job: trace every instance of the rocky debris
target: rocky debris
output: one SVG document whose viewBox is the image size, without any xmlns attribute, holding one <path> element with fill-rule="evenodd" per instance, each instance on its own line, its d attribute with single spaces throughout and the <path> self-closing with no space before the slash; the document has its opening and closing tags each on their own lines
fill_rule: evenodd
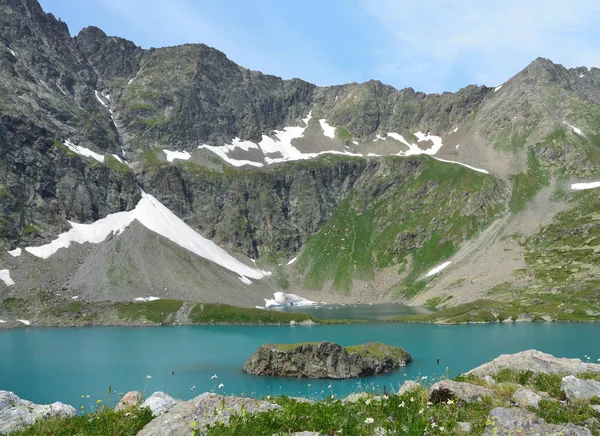
<svg viewBox="0 0 600 436">
<path fill-rule="evenodd" d="M 158 416 L 170 410 L 174 406 L 180 402 L 164 392 L 159 391 L 154 393 L 143 402 L 140 406 L 140 408 L 148 407 L 152 412 L 153 416 Z"/>
<path fill-rule="evenodd" d="M 398 395 L 402 395 L 408 392 L 411 392 L 416 390 L 420 388 L 421 386 L 419 383 L 412 380 L 406 380 L 400 388 L 398 394 Z"/>
<path fill-rule="evenodd" d="M 281 407 L 269 402 L 232 396 L 222 396 L 212 393 L 204 393 L 190 400 L 177 403 L 166 412 L 152 420 L 139 432 L 137 436 L 180 436 L 196 434 L 205 435 L 208 427 L 219 423 L 228 424 L 230 416 L 237 414 L 243 410 L 245 414 L 250 414 L 277 409 Z"/>
<path fill-rule="evenodd" d="M 432 385 L 430 389 L 430 401 L 434 403 L 444 403 L 451 399 L 458 399 L 466 402 L 481 401 L 485 397 L 495 397 L 495 392 L 485 387 L 464 382 L 458 382 L 451 380 L 443 380 Z"/>
<path fill-rule="evenodd" d="M 0 393 L 0 434 L 8 433 L 19 430 L 33 424 L 37 421 L 55 417 L 73 417 L 77 415 L 77 411 L 74 407 L 58 402 L 48 405 L 41 405 L 35 404 L 29 401 L 20 399 L 17 395 L 12 392 L 2 390 Z"/>
<path fill-rule="evenodd" d="M 484 364 L 471 370 L 466 373 L 480 377 L 487 375 L 494 375 L 501 370 L 506 369 L 517 371 L 531 371 L 535 373 L 564 374 L 578 374 L 584 372 L 600 373 L 600 364 L 584 363 L 580 359 L 558 358 L 546 353 L 535 350 L 529 350 L 513 354 L 503 354 L 490 362 Z"/>
<path fill-rule="evenodd" d="M 593 396 L 600 397 L 600 382 L 593 380 L 583 380 L 571 375 L 570 376 L 564 377 L 561 382 L 561 388 L 565 393 L 568 400 L 572 400 L 583 399 L 588 400 L 592 398 Z"/>
<path fill-rule="evenodd" d="M 390 371 L 394 369 L 405 365 L 412 360 L 411 355 L 401 348 L 389 346 L 375 342 L 353 347 L 344 347 L 331 342 L 322 342 L 291 345 L 266 344 L 259 347 L 242 367 L 244 371 L 252 374 L 261 375 L 293 377 L 324 378 L 340 379 L 362 377 Z"/>
<path fill-rule="evenodd" d="M 118 411 L 130 408 L 136 408 L 144 402 L 144 398 L 143 394 L 137 391 L 129 391 L 123 396 L 115 408 L 115 411 Z"/>
<path fill-rule="evenodd" d="M 523 388 L 521 387 L 515 392 L 511 398 L 511 401 L 516 405 L 520 407 L 533 407 L 537 408 L 540 400 L 542 399 L 542 397 L 529 389 Z"/>
<path fill-rule="evenodd" d="M 600 405 L 590 405 L 590 406 L 595 412 L 600 413 Z"/>
<path fill-rule="evenodd" d="M 562 425 L 548 424 L 544 419 L 537 417 L 534 413 L 518 408 L 505 408 L 499 407 L 491 410 L 483 435 L 492 436 L 503 436 L 524 435 L 531 436 L 535 435 L 540 436 L 591 436 L 592 434 L 587 428 L 570 424 L 560 424 Z"/>
</svg>

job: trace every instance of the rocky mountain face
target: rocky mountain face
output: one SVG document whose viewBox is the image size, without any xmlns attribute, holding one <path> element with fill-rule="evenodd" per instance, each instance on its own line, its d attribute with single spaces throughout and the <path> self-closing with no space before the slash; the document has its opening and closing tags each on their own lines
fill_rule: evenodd
<svg viewBox="0 0 600 436">
<path fill-rule="evenodd" d="M 593 211 L 597 195 L 570 191 L 571 183 L 600 179 L 600 69 L 568 69 L 541 58 L 499 87 L 468 86 L 455 93 L 427 95 L 410 89 L 398 90 L 376 81 L 321 88 L 298 79 L 287 80 L 239 67 L 218 50 L 199 44 L 145 50 L 128 41 L 89 26 L 72 38 L 65 23 L 44 12 L 36 0 L 0 0 L 0 224 L 0 266 L 20 276 L 10 288 L 0 283 L 0 296 L 34 288 L 29 271 L 49 271 L 40 287 L 93 296 L 94 282 L 102 282 L 102 295 L 113 297 L 139 278 L 120 265 L 120 280 L 108 277 L 116 244 L 109 241 L 81 255 L 63 255 L 64 261 L 37 260 L 24 251 L 23 258 L 14 258 L 5 251 L 45 244 L 71 228 L 69 222 L 92 223 L 117 212 L 130 211 L 140 202 L 142 190 L 152 195 L 195 230 L 240 258 L 272 271 L 266 290 L 282 288 L 319 298 L 373 301 L 405 301 L 454 304 L 492 293 L 515 299 L 530 291 L 577 294 L 589 304 L 591 290 L 600 277 L 593 258 L 598 246 L 598 219 Z M 157 268 L 145 272 L 158 295 L 183 286 L 177 275 L 164 272 L 154 280 Z M 193 299 L 218 298 L 222 272 L 210 272 L 212 292 L 201 282 Z M 153 264 L 147 258 L 132 260 L 131 265 Z M 168 252 L 163 270 L 177 257 Z M 106 270 L 107 278 L 98 279 L 98 272 Z"/>
</svg>

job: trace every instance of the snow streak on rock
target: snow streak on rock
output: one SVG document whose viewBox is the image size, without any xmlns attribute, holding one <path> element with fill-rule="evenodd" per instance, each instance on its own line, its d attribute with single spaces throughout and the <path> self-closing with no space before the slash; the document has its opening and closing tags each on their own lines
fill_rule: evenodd
<svg viewBox="0 0 600 436">
<path fill-rule="evenodd" d="M 438 273 L 450 265 L 452 263 L 449 261 L 447 261 L 429 271 L 426 275 L 426 277 L 430 277 Z"/>
</svg>

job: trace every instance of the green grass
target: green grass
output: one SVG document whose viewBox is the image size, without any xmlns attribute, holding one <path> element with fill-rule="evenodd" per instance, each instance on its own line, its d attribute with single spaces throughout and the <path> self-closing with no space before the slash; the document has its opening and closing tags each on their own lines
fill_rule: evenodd
<svg viewBox="0 0 600 436">
<path fill-rule="evenodd" d="M 174 300 L 163 299 L 159 300 L 144 302 L 124 303 L 119 306 L 119 313 L 122 318 L 134 321 L 138 321 L 144 318 L 156 324 L 162 324 L 166 322 L 169 316 L 175 313 L 180 309 L 183 302 L 180 300 Z"/>
<path fill-rule="evenodd" d="M 305 313 L 289 313 L 258 309 L 237 307 L 224 304 L 210 303 L 198 303 L 192 310 L 190 314 L 190 319 L 193 323 L 200 324 L 289 324 L 292 320 L 299 322 L 310 320 L 314 322 L 323 322 Z"/>
<path fill-rule="evenodd" d="M 404 349 L 387 345 L 377 342 L 370 342 L 366 344 L 350 346 L 343 346 L 349 354 L 356 353 L 363 357 L 371 357 L 380 358 L 388 356 L 395 358 L 407 359 L 409 355 Z M 302 342 L 304 343 L 284 344 L 268 344 L 282 351 L 290 351 L 295 349 L 304 345 L 317 345 L 321 342 Z"/>
<path fill-rule="evenodd" d="M 337 128 L 336 131 L 338 137 L 342 142 L 347 143 L 351 141 L 352 139 L 352 135 L 344 128 Z"/>
<path fill-rule="evenodd" d="M 125 410 L 116 412 L 111 408 L 102 408 L 99 410 L 91 413 L 78 416 L 74 418 L 55 418 L 39 421 L 24 430 L 9 433 L 12 436 L 71 436 L 75 435 L 96 436 L 127 436 L 136 434 L 148 423 L 153 419 L 150 409 L 146 408 L 138 410 Z"/>
</svg>

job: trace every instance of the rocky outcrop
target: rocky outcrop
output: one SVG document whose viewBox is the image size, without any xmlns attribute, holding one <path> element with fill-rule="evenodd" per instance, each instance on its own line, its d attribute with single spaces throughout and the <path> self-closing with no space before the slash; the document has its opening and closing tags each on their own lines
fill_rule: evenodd
<svg viewBox="0 0 600 436">
<path fill-rule="evenodd" d="M 0 434 L 8 433 L 19 430 L 33 424 L 37 421 L 57 417 L 73 417 L 77 415 L 77 411 L 74 407 L 58 402 L 48 405 L 38 405 L 26 400 L 22 400 L 12 392 L 6 391 L 0 391 Z"/>
<path fill-rule="evenodd" d="M 167 412 L 177 404 L 178 404 L 178 400 L 163 392 L 159 391 L 154 393 L 143 402 L 140 406 L 140 408 L 148 407 L 152 412 L 153 415 L 158 416 L 163 414 Z"/>
<path fill-rule="evenodd" d="M 492 390 L 485 387 L 463 382 L 458 382 L 451 380 L 443 380 L 432 385 L 429 392 L 431 402 L 436 403 L 445 403 L 449 400 L 461 400 L 465 402 L 482 401 L 484 397 L 494 398 L 496 393 Z"/>
<path fill-rule="evenodd" d="M 212 393 L 204 393 L 190 400 L 179 403 L 170 408 L 168 412 L 156 417 L 139 432 L 137 436 L 179 436 L 200 434 L 204 435 L 208 427 L 219 423 L 228 424 L 230 417 L 240 413 L 250 414 L 269 411 L 280 408 L 280 406 L 264 401 L 259 401 L 254 399 L 231 396 L 222 396 Z"/>
<path fill-rule="evenodd" d="M 600 398 L 600 382 L 595 380 L 583 380 L 571 375 L 563 378 L 561 382 L 561 388 L 565 393 L 568 400 L 589 400 L 593 397 L 597 397 Z"/>
<path fill-rule="evenodd" d="M 258 348 L 242 367 L 244 371 L 252 374 L 273 376 L 296 377 L 340 379 L 362 377 L 390 371 L 406 364 L 412 360 L 411 355 L 401 348 L 389 346 L 375 342 L 353 347 L 344 347 L 331 342 L 320 342 L 289 345 L 267 344 Z"/>
<path fill-rule="evenodd" d="M 536 350 L 529 350 L 513 354 L 504 354 L 491 361 L 473 369 L 466 373 L 480 377 L 487 375 L 494 375 L 500 371 L 506 369 L 517 371 L 531 371 L 535 373 L 564 374 L 577 374 L 585 372 L 591 372 L 600 374 L 600 364 L 584 363 L 580 359 L 558 358 L 546 353 Z"/>
<path fill-rule="evenodd" d="M 498 407 L 491 411 L 483 435 L 490 436 L 537 435 L 542 436 L 591 436 L 592 434 L 587 428 L 570 424 L 549 424 L 543 419 L 538 417 L 533 413 L 523 409 Z"/>
<path fill-rule="evenodd" d="M 518 388 L 511 398 L 511 402 L 517 406 L 522 407 L 533 407 L 537 408 L 542 397 L 536 393 L 529 389 L 524 388 L 520 387 L 522 388 Z"/>
</svg>

